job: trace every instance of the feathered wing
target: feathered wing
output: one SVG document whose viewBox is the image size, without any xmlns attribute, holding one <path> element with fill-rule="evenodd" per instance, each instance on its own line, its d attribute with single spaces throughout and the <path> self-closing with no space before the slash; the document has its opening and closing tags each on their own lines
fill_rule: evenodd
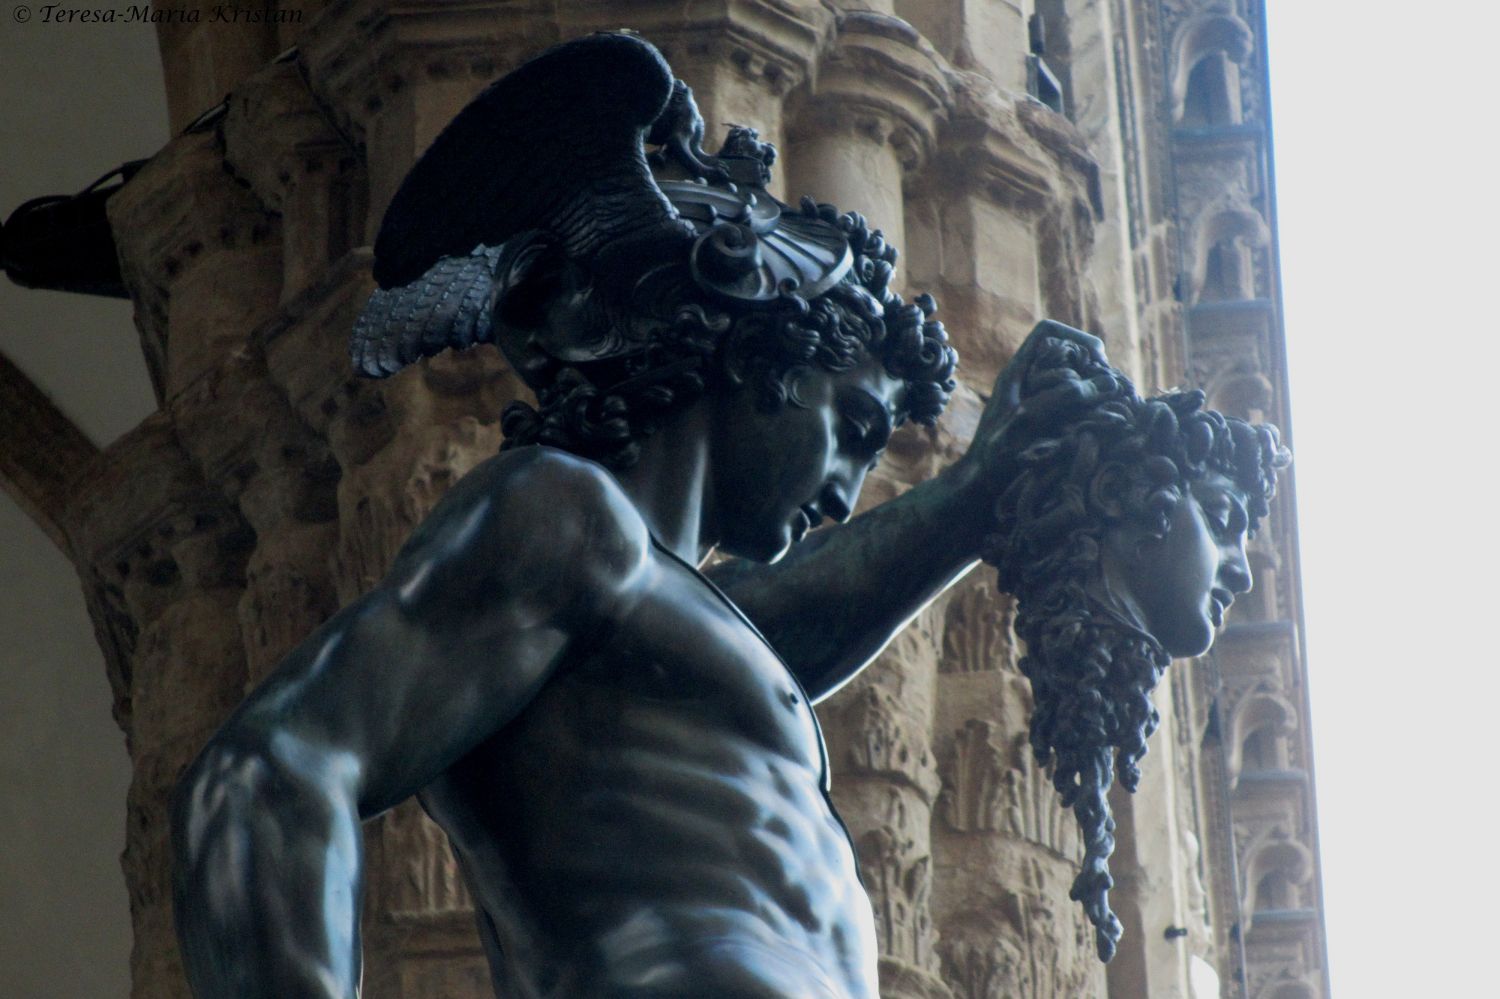
<svg viewBox="0 0 1500 999">
<path fill-rule="evenodd" d="M 459 349 L 492 340 L 492 294 L 493 274 L 501 252 L 499 247 L 478 246 L 468 255 L 441 258 L 419 279 L 402 287 L 375 290 L 354 325 L 350 349 L 356 371 L 369 377 L 385 377 L 422 357 L 432 356 L 450 347 Z"/>
<path fill-rule="evenodd" d="M 411 170 L 389 206 L 375 244 L 374 278 L 386 290 L 415 281 L 442 257 L 466 256 L 478 245 L 498 246 L 520 232 L 539 228 L 557 236 L 569 258 L 588 260 L 615 237 L 674 220 L 675 212 L 652 178 L 643 151 L 643 137 L 669 104 L 675 80 L 657 49 L 630 34 L 598 34 L 555 47 L 488 87 L 449 124 Z"/>
<path fill-rule="evenodd" d="M 588 267 L 605 249 L 638 246 L 653 233 L 686 241 L 692 234 L 651 177 L 642 141 L 673 103 L 675 81 L 665 60 L 651 44 L 628 34 L 599 34 L 557 46 L 488 87 L 445 128 L 408 174 L 386 211 L 375 245 L 374 275 L 379 285 L 355 325 L 350 351 L 357 371 L 372 377 L 388 376 L 421 357 L 496 339 L 490 303 L 501 244 L 527 231 L 544 231 L 565 256 Z"/>
</svg>

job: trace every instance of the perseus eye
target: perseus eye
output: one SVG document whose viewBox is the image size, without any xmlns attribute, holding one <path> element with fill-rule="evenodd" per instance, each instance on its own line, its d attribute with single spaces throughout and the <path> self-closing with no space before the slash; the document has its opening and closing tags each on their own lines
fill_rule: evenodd
<svg viewBox="0 0 1500 999">
<path fill-rule="evenodd" d="M 864 449 L 873 431 L 870 420 L 854 415 L 844 414 L 845 435 L 849 444 L 860 449 Z"/>
<path fill-rule="evenodd" d="M 866 390 L 857 389 L 847 393 L 840 401 L 840 411 L 845 446 L 855 453 L 874 460 L 885 448 L 893 430 L 891 416 L 884 403 Z"/>
</svg>

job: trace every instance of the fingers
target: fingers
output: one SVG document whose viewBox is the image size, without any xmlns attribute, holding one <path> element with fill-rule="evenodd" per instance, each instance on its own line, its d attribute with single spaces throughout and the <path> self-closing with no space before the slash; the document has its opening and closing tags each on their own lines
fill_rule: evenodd
<svg viewBox="0 0 1500 999">
<path fill-rule="evenodd" d="M 1088 360 L 1084 367 L 1110 368 L 1102 340 L 1090 334 L 1051 320 L 1043 320 L 1036 325 L 1014 354 L 997 381 L 997 391 L 1013 404 L 1040 389 L 1044 389 L 1070 376 L 1077 377 L 1078 362 L 1066 360 L 1066 346 L 1081 348 Z"/>
<path fill-rule="evenodd" d="M 1027 343 L 1036 340 L 1040 341 L 1049 338 L 1058 339 L 1078 344 L 1086 349 L 1101 363 L 1107 364 L 1103 341 L 1096 336 L 1052 320 L 1041 320 L 1028 336 Z"/>
<path fill-rule="evenodd" d="M 1112 375 L 1101 375 L 1086 379 L 1079 378 L 1072 370 L 1045 373 L 1049 376 L 1050 386 L 1025 398 L 1015 413 L 1014 421 L 1033 425 L 1040 421 L 1057 418 L 1066 413 L 1092 405 L 1100 400 L 1119 393 L 1121 389 L 1120 380 Z"/>
</svg>

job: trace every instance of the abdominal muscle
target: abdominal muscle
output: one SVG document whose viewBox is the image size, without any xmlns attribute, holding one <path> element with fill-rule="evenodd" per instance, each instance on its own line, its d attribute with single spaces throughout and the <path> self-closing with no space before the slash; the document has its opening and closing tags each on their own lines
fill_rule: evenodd
<svg viewBox="0 0 1500 999">
<path fill-rule="evenodd" d="M 763 688 L 696 695 L 694 685 L 663 677 L 657 688 L 628 656 L 552 681 L 518 720 L 430 788 L 423 801 L 451 835 L 477 900 L 499 994 L 554 999 L 637 999 L 685 995 L 731 999 L 876 999 L 876 951 L 870 903 L 860 884 L 852 847 L 823 790 L 822 756 L 810 707 L 781 704 Z M 763 663 L 746 662 L 739 678 L 754 687 Z"/>
</svg>

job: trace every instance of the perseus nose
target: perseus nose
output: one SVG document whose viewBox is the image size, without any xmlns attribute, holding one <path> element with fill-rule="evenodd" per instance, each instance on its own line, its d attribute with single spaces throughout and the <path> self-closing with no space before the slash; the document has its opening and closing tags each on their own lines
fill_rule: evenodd
<svg viewBox="0 0 1500 999">
<path fill-rule="evenodd" d="M 836 484 L 830 483 L 824 487 L 820 494 L 818 504 L 821 511 L 824 515 L 839 523 L 847 522 L 852 512 L 850 497 Z"/>
</svg>

